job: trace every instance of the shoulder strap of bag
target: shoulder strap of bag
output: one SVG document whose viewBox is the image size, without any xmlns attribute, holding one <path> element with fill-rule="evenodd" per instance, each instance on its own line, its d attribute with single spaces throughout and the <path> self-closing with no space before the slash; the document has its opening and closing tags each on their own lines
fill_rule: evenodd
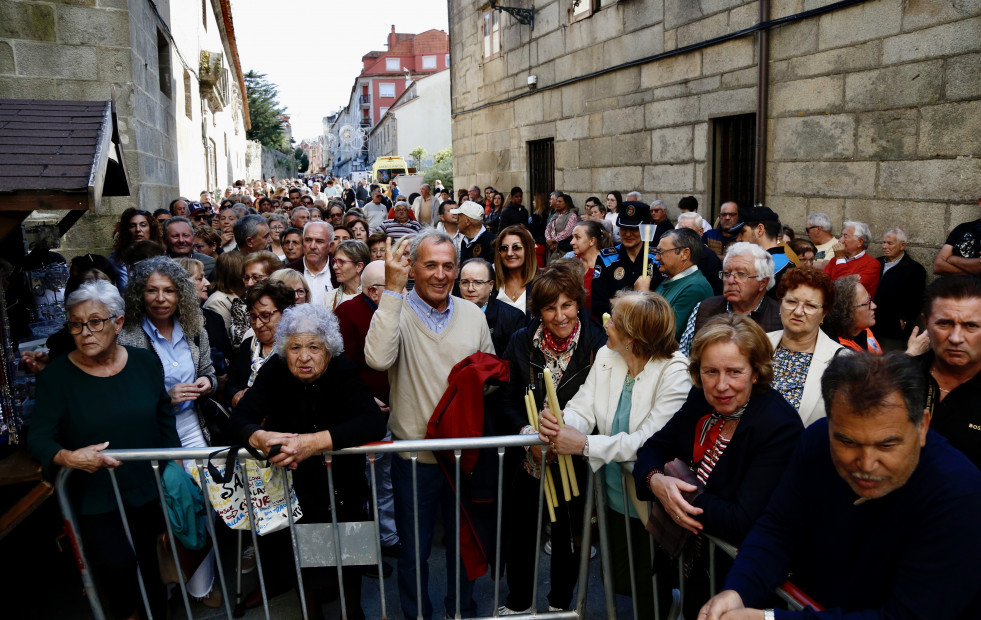
<svg viewBox="0 0 981 620">
<path fill-rule="evenodd" d="M 241 448 L 245 448 L 251 455 L 260 460 L 265 460 L 265 456 L 250 445 L 238 445 L 220 449 L 211 453 L 208 458 L 207 469 L 213 480 L 219 483 L 225 483 L 232 479 L 234 471 L 234 464 L 238 453 Z M 221 452 L 226 452 L 224 467 L 224 475 L 213 462 L 213 461 Z"/>
</svg>

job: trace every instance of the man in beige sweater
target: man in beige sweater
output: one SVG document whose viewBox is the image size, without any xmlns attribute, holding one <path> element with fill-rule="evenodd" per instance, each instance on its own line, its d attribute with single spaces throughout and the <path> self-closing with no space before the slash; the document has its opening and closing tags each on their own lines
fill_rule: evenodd
<svg viewBox="0 0 981 620">
<path fill-rule="evenodd" d="M 388 370 L 391 384 L 389 425 L 395 440 L 424 439 L 431 414 L 448 386 L 448 375 L 454 365 L 479 350 L 493 355 L 494 349 L 486 321 L 480 309 L 470 302 L 450 295 L 458 269 L 459 255 L 451 237 L 442 232 L 430 229 L 415 236 L 411 243 L 402 243 L 393 250 L 391 240 L 387 241 L 384 291 L 366 337 L 365 355 L 368 365 L 377 370 Z M 454 540 L 455 498 L 453 490 L 430 452 L 419 453 L 417 468 L 417 487 L 414 495 L 411 461 L 399 455 L 394 456 L 391 469 L 395 503 L 395 518 L 401 544 L 398 562 L 398 583 L 403 614 L 408 618 L 417 618 L 420 598 L 423 618 L 430 620 L 433 608 L 428 594 L 428 563 L 437 511 L 441 512 L 448 542 Z M 457 604 L 455 597 L 455 545 L 447 544 L 446 563 L 448 591 L 444 600 L 446 613 L 454 615 Z M 476 616 L 473 586 L 461 569 L 460 611 L 463 617 Z M 418 543 L 421 592 L 416 592 L 416 548 Z M 414 290 L 405 295 L 401 294 L 410 276 L 415 282 Z M 419 518 L 417 543 L 415 516 L 417 510 Z"/>
</svg>

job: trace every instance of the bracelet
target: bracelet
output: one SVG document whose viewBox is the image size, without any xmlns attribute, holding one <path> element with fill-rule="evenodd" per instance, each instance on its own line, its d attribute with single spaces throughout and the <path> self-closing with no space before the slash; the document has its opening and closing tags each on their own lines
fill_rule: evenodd
<svg viewBox="0 0 981 620">
<path fill-rule="evenodd" d="M 763 610 L 764 616 L 764 620 L 775 620 L 775 613 L 774 609 L 770 608 L 772 609 L 767 609 Z"/>
<path fill-rule="evenodd" d="M 648 489 L 650 489 L 652 479 L 655 475 L 660 474 L 664 472 L 658 469 L 654 469 L 648 473 L 648 474 L 645 478 L 645 484 Z"/>
</svg>

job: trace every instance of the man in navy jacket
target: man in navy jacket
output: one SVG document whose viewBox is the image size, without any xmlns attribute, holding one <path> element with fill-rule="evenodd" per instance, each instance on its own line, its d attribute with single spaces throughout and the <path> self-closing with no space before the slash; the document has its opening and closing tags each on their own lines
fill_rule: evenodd
<svg viewBox="0 0 981 620">
<path fill-rule="evenodd" d="M 822 618 L 981 618 L 981 536 L 974 524 L 981 508 L 981 471 L 937 434 L 929 432 L 930 414 L 924 408 L 924 378 L 914 362 L 898 352 L 882 356 L 869 354 L 838 356 L 823 375 L 822 388 L 828 416 L 805 430 L 793 459 L 766 510 L 745 539 L 721 593 L 709 600 L 698 615 L 699 620 Z M 790 573 L 792 582 L 825 610 L 760 610 Z"/>
</svg>

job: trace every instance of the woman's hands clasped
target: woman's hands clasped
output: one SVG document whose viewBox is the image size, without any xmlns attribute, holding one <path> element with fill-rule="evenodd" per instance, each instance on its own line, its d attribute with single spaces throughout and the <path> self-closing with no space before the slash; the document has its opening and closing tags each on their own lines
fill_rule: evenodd
<svg viewBox="0 0 981 620">
<path fill-rule="evenodd" d="M 195 400 L 200 396 L 210 393 L 211 389 L 211 385 L 210 380 L 206 377 L 202 377 L 191 383 L 179 383 L 173 386 L 168 392 L 171 398 L 172 405 L 176 405 L 181 403 Z"/>
<path fill-rule="evenodd" d="M 279 446 L 279 451 L 269 459 L 269 464 L 281 467 L 288 467 L 292 470 L 296 469 L 298 464 L 324 448 L 315 442 L 312 434 L 282 433 L 259 430 L 252 434 L 249 439 L 250 445 L 268 455 L 272 451 L 274 446 Z"/>
</svg>

